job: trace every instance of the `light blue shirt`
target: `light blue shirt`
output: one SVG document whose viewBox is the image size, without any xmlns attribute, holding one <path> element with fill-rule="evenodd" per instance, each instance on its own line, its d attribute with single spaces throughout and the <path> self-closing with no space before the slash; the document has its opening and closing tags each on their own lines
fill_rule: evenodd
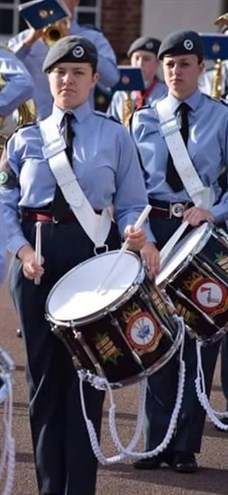
<svg viewBox="0 0 228 495">
<path fill-rule="evenodd" d="M 6 264 L 6 245 L 5 232 L 3 216 L 3 210 L 1 200 L 0 202 L 0 285 L 2 284 L 5 272 Z"/>
<path fill-rule="evenodd" d="M 113 96 L 109 107 L 107 111 L 122 123 L 124 119 L 124 110 L 127 98 L 127 92 L 123 91 L 116 91 Z M 158 81 L 152 89 L 149 94 L 145 100 L 145 105 L 155 105 L 157 101 L 167 95 L 168 90 L 166 84 L 162 81 Z M 130 97 L 132 105 L 132 109 L 134 110 L 136 106 L 137 96 L 137 92 L 135 91 L 130 92 Z"/>
<path fill-rule="evenodd" d="M 43 40 L 39 39 L 30 47 L 23 46 L 23 42 L 30 30 L 26 30 L 9 40 L 8 45 L 24 63 L 32 76 L 35 84 L 34 97 L 38 112 L 38 118 L 41 119 L 46 118 L 52 111 L 53 100 L 51 95 L 47 76 L 42 71 L 43 62 L 49 49 Z M 79 26 L 76 21 L 72 21 L 70 30 L 70 34 L 72 34 L 86 38 L 93 42 L 97 49 L 98 53 L 98 63 L 97 70 L 100 75 L 100 81 L 104 87 L 112 87 L 119 81 L 119 73 L 116 62 L 116 58 L 113 50 L 108 41 L 100 31 L 84 26 Z M 93 105 L 93 95 L 91 92 L 91 105 Z"/>
<path fill-rule="evenodd" d="M 188 114 L 189 126 L 189 138 L 187 146 L 189 154 L 197 172 L 204 186 L 212 186 L 215 196 L 217 204 L 211 207 L 210 210 L 218 224 L 228 219 L 228 193 L 226 192 L 219 201 L 221 190 L 218 184 L 218 178 L 225 166 L 228 170 L 228 107 L 220 102 L 215 100 L 196 90 L 191 97 L 185 100 L 191 108 Z M 132 137 L 136 144 L 142 163 L 145 173 L 146 188 L 149 196 L 154 199 L 170 202 L 180 202 L 191 201 L 186 191 L 174 192 L 170 187 L 166 181 L 166 173 L 168 153 L 168 149 L 165 140 L 162 136 L 159 129 L 159 121 L 156 109 L 152 108 L 145 108 L 134 113 L 132 124 Z M 169 94 L 166 98 L 167 103 L 172 113 L 175 113 L 180 103 L 176 98 Z"/>
<path fill-rule="evenodd" d="M 17 57 L 15 54 L 6 48 L 0 46 L 0 73 L 6 83 L 0 91 L 0 116 L 6 116 L 12 113 L 19 105 L 32 97 L 33 93 L 33 80 L 30 74 L 24 65 Z"/>
<path fill-rule="evenodd" d="M 84 193 L 92 206 L 96 210 L 101 210 L 109 205 L 114 205 L 114 213 L 121 235 L 128 224 L 134 224 L 148 202 L 145 186 L 135 147 L 128 132 L 123 126 L 104 114 L 92 110 L 88 102 L 74 110 L 75 120 L 72 126 L 74 131 L 73 152 L 73 169 Z M 7 162 L 16 175 L 17 183 L 16 187 L 1 187 L 1 194 L 4 207 L 5 223 L 7 227 L 8 249 L 15 253 L 27 242 L 23 235 L 18 217 L 18 206 L 37 208 L 49 205 L 53 199 L 56 186 L 56 182 L 49 166 L 48 161 L 44 159 L 42 151 L 42 141 L 39 127 L 39 123 L 23 127 L 14 133 L 7 143 L 7 155 L 6 159 L 2 157 L 2 162 Z M 62 120 L 65 112 L 54 106 L 53 115 L 61 132 L 63 132 Z M 147 234 L 148 240 L 152 240 L 152 235 L 147 223 Z"/>
</svg>

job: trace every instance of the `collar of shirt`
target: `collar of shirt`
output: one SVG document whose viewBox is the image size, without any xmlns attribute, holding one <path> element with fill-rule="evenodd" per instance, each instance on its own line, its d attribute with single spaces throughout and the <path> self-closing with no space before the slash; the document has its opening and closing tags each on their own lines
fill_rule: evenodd
<svg viewBox="0 0 228 495">
<path fill-rule="evenodd" d="M 176 97 L 169 93 L 167 97 L 166 98 L 168 102 L 171 112 L 175 114 L 180 104 L 180 103 L 184 102 L 188 104 L 190 108 L 190 109 L 194 111 L 199 106 L 202 95 L 203 94 L 197 88 L 196 91 L 189 97 L 184 100 L 180 100 L 176 98 Z"/>
<path fill-rule="evenodd" d="M 75 119 L 78 123 L 81 123 L 88 115 L 92 113 L 92 110 L 89 102 L 87 101 L 78 107 L 69 111 L 71 113 L 74 115 Z M 66 112 L 67 111 L 60 108 L 55 105 L 53 105 L 53 109 L 52 114 L 55 119 L 58 126 L 61 127 L 62 120 Z"/>
</svg>

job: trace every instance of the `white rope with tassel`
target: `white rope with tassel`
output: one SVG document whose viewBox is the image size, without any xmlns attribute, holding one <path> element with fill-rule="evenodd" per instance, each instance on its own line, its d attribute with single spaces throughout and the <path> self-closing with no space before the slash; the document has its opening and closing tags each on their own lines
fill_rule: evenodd
<svg viewBox="0 0 228 495">
<path fill-rule="evenodd" d="M 116 427 L 115 415 L 116 407 L 114 403 L 112 391 L 109 383 L 106 378 L 100 379 L 98 376 L 99 385 L 98 389 L 102 385 L 102 388 L 107 389 L 109 393 L 110 404 L 109 417 L 109 426 L 112 438 L 115 446 L 119 452 L 117 455 L 108 458 L 104 456 L 100 448 L 96 432 L 90 419 L 88 418 L 86 410 L 83 390 L 84 374 L 79 372 L 79 381 L 81 402 L 83 414 L 85 420 L 91 443 L 92 448 L 95 455 L 101 464 L 105 465 L 109 465 L 120 461 L 127 457 L 136 458 L 145 458 L 155 456 L 165 450 L 172 438 L 176 425 L 183 398 L 185 378 L 185 364 L 183 360 L 184 338 L 183 336 L 179 354 L 179 375 L 176 401 L 167 432 L 163 441 L 153 450 L 145 452 L 137 452 L 133 450 L 138 442 L 142 429 L 146 394 L 145 379 L 140 384 L 140 392 L 136 427 L 134 436 L 127 447 L 123 446 L 119 439 Z M 184 322 L 182 318 L 178 318 L 183 330 L 184 328 Z M 102 384 L 99 381 L 102 380 Z"/>
<path fill-rule="evenodd" d="M 15 443 L 14 439 L 12 435 L 12 419 L 13 397 L 13 393 L 12 386 L 11 377 L 10 373 L 5 373 L 5 372 L 0 375 L 2 379 L 4 384 L 4 412 L 3 416 L 4 434 L 3 445 L 1 457 L 0 462 L 0 482 L 6 469 L 5 481 L 5 485 L 3 490 L 2 495 L 10 495 L 12 492 L 14 476 L 15 466 Z"/>
<path fill-rule="evenodd" d="M 203 369 L 202 362 L 201 349 L 204 343 L 198 340 L 196 341 L 197 363 L 197 377 L 195 381 L 195 384 L 197 396 L 200 403 L 206 412 L 213 423 L 221 430 L 228 431 L 228 425 L 226 425 L 218 418 L 224 417 L 228 417 L 228 412 L 224 412 L 224 413 L 213 410 L 210 404 L 207 396 Z"/>
</svg>

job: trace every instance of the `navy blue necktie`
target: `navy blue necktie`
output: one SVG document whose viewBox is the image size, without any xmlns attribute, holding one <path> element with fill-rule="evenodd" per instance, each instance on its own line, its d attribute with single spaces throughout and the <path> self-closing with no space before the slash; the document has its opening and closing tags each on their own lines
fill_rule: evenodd
<svg viewBox="0 0 228 495">
<path fill-rule="evenodd" d="M 173 190 L 174 192 L 178 192 L 182 190 L 183 190 L 184 186 L 182 181 L 173 163 L 173 160 L 171 155 L 170 152 L 168 156 L 167 167 L 166 180 L 167 182 Z M 190 109 L 189 105 L 183 102 L 178 108 L 177 113 L 180 117 L 181 123 L 181 127 L 180 131 L 182 135 L 184 141 L 187 146 L 187 144 L 189 133 L 188 116 L 188 112 Z"/>
<path fill-rule="evenodd" d="M 69 215 L 70 211 L 69 205 L 66 200 L 60 188 L 57 183 L 53 201 L 51 207 L 51 211 L 56 220 L 60 221 Z M 71 113 L 66 113 L 64 116 L 64 136 L 66 144 L 66 153 L 69 161 L 72 167 L 73 142 L 74 135 L 72 127 L 72 120 L 74 119 L 74 115 Z"/>
</svg>

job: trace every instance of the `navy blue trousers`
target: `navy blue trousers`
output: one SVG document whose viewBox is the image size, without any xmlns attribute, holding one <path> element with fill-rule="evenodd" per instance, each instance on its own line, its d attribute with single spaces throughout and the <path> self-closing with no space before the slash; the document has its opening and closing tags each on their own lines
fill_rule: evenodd
<svg viewBox="0 0 228 495">
<path fill-rule="evenodd" d="M 45 302 L 52 287 L 64 274 L 81 262 L 94 256 L 92 243 L 88 238 L 78 223 L 62 224 L 43 223 L 42 228 L 42 253 L 45 259 L 45 273 L 41 280 L 41 284 L 37 285 L 23 276 L 21 262 L 15 257 L 13 261 L 10 272 L 10 291 L 20 320 L 20 324 L 26 349 L 27 361 L 26 374 L 29 393 L 29 405 L 30 421 L 38 486 L 40 493 L 54 493 L 60 495 L 94 495 L 96 482 L 97 461 L 92 451 L 84 419 L 82 414 L 78 383 L 78 376 L 73 366 L 70 355 L 61 341 L 51 332 L 49 324 L 45 318 Z M 88 384 L 84 384 L 84 389 L 87 412 L 94 425 L 99 439 L 100 433 L 104 393 L 96 390 Z M 31 222 L 24 222 L 23 228 L 26 237 L 34 246 L 35 238 L 35 224 Z M 120 244 L 119 236 L 113 224 L 107 243 L 111 249 L 117 249 Z"/>
<path fill-rule="evenodd" d="M 176 399 L 178 378 L 179 359 L 177 353 L 170 361 L 157 372 L 151 375 L 148 379 L 148 388 L 146 402 L 145 435 L 145 450 L 152 450 L 163 440 L 169 425 Z M 186 374 L 184 395 L 175 433 L 171 442 L 167 449 L 173 452 L 181 451 L 186 452 L 195 453 L 200 451 L 201 442 L 205 420 L 205 412 L 199 402 L 196 394 L 195 385 L 197 357 L 196 356 L 196 343 L 195 339 L 190 339 L 188 335 L 185 336 L 184 358 L 186 365 Z M 151 227 L 158 242 L 159 250 L 164 245 L 181 223 L 181 220 L 174 218 L 170 219 L 154 218 L 150 218 Z M 211 345 L 205 346 L 202 351 L 202 358 L 206 388 L 208 397 L 210 393 L 219 346 L 219 342 Z"/>
<path fill-rule="evenodd" d="M 223 393 L 226 400 L 226 406 L 225 406 L 228 412 L 228 333 L 226 333 L 222 339 L 221 348 L 221 384 Z"/>
</svg>

